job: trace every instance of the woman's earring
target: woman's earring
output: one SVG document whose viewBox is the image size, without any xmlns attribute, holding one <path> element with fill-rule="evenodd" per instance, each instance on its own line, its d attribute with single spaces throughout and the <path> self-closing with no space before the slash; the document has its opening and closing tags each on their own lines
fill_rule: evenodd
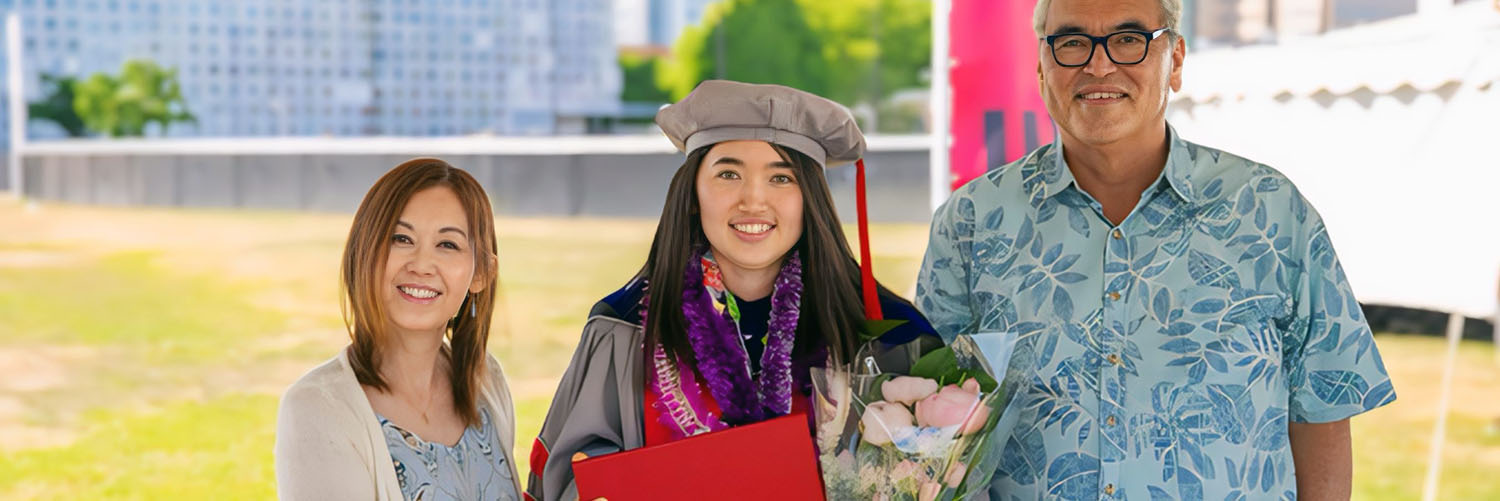
<svg viewBox="0 0 1500 501">
<path fill-rule="evenodd" d="M 475 300 L 475 296 L 471 293 L 469 300 L 471 307 L 471 318 L 477 318 L 477 312 L 474 300 Z"/>
</svg>

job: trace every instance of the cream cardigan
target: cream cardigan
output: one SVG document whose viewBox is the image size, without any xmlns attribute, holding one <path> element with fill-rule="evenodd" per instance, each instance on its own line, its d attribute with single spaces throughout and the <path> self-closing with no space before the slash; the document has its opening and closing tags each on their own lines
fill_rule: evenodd
<svg viewBox="0 0 1500 501">
<path fill-rule="evenodd" d="M 274 456 L 279 499 L 290 501 L 346 499 L 400 501 L 404 499 L 380 425 L 347 359 L 346 350 L 340 350 L 339 355 L 309 371 L 286 390 L 280 402 Z M 513 457 L 514 441 L 514 411 L 509 391 L 498 361 L 492 356 L 488 358 L 488 375 L 481 383 L 481 404 L 489 409 L 518 493 L 521 489 Z"/>
</svg>

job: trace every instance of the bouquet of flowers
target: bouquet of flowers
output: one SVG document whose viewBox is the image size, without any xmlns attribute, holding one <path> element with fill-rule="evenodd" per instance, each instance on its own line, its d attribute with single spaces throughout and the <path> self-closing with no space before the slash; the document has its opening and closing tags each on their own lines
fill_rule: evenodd
<svg viewBox="0 0 1500 501">
<path fill-rule="evenodd" d="M 1000 457 L 1001 421 L 1013 392 L 1002 384 L 1016 339 L 1012 333 L 987 333 L 959 336 L 951 345 L 926 353 L 904 374 L 882 372 L 874 362 L 878 354 L 861 353 L 853 368 L 813 368 L 816 438 L 826 497 L 830 500 L 903 500 L 926 501 L 965 499 L 986 491 Z"/>
</svg>

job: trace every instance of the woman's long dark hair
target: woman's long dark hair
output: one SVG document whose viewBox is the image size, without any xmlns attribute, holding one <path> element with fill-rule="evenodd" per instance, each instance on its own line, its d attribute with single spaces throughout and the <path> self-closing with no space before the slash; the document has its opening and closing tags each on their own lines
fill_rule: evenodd
<svg viewBox="0 0 1500 501">
<path fill-rule="evenodd" d="M 799 251 L 803 264 L 803 292 L 793 352 L 793 359 L 803 360 L 825 346 L 836 364 L 851 360 L 855 354 L 865 315 L 861 294 L 860 269 L 843 232 L 822 167 L 809 157 L 795 150 L 772 144 L 773 149 L 795 170 L 803 201 L 803 231 L 793 249 Z M 699 206 L 696 191 L 697 173 L 711 146 L 692 151 L 672 178 L 647 261 L 639 273 L 648 283 L 645 342 L 647 360 L 659 344 L 670 355 L 692 362 L 694 357 L 686 332 L 687 324 L 682 311 L 683 275 L 695 250 L 708 245 L 698 214 Z M 880 286 L 881 295 L 886 298 L 897 298 L 890 291 Z"/>
</svg>

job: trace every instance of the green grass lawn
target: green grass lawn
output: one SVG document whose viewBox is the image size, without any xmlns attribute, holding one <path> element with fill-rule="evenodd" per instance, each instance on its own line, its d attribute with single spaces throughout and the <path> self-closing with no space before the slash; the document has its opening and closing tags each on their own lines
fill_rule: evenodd
<svg viewBox="0 0 1500 501">
<path fill-rule="evenodd" d="M 6 318 L 4 340 L 8 343 L 51 343 L 99 345 L 138 349 L 155 363 L 178 364 L 201 362 L 216 363 L 238 349 L 239 342 L 277 331 L 284 327 L 286 313 L 254 306 L 246 299 L 252 289 L 211 276 L 182 276 L 159 264 L 160 252 L 130 251 L 103 256 L 71 266 L 6 269 L 0 276 L 0 318 Z"/>
<path fill-rule="evenodd" d="M 0 456 L 0 491 L 6 499 L 128 499 L 151 500 L 174 499 L 268 499 L 276 497 L 271 445 L 274 440 L 276 396 L 235 394 L 204 401 L 179 401 L 145 412 L 116 409 L 100 409 L 88 413 L 76 443 L 61 447 L 20 451 Z"/>
<path fill-rule="evenodd" d="M 336 270 L 348 215 L 111 209 L 47 206 L 34 211 L 0 203 L 0 377 L 0 499 L 273 499 L 272 449 L 278 393 L 302 372 L 332 355 L 347 340 L 338 319 Z M 517 404 L 517 457 L 524 476 L 527 453 L 592 302 L 625 282 L 644 257 L 654 221 L 503 220 L 500 227 L 503 296 L 491 349 L 505 366 Z M 1356 500 L 1416 499 L 1421 493 L 1445 346 L 1439 337 L 1377 336 L 1400 397 L 1395 404 L 1355 419 Z M 1500 499 L 1500 430 L 1500 371 L 1487 344 L 1467 342 L 1462 346 L 1445 454 L 1441 499 Z M 895 291 L 909 293 L 927 233 L 918 225 L 876 225 L 877 275 Z"/>
</svg>

